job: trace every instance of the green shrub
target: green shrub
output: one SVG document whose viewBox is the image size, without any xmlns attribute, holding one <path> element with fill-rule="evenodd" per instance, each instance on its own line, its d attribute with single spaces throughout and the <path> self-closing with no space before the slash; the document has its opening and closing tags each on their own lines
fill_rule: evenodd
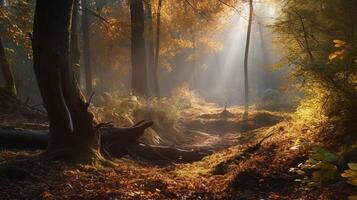
<svg viewBox="0 0 357 200">
<path fill-rule="evenodd" d="M 324 184 L 327 183 L 334 181 L 337 177 L 337 165 L 338 157 L 334 154 L 321 147 L 314 147 L 310 153 L 309 158 L 303 165 L 301 169 L 313 171 L 312 172 L 312 180 L 315 182 Z"/>
</svg>

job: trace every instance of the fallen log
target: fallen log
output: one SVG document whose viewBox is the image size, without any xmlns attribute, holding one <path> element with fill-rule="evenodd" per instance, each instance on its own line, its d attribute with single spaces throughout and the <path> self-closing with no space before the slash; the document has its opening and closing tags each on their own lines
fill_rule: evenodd
<svg viewBox="0 0 357 200">
<path fill-rule="evenodd" d="M 0 128 L 0 144 L 4 147 L 25 148 L 44 149 L 47 147 L 48 137 L 48 130 L 40 131 L 35 131 L 31 130 L 19 129 L 9 127 L 7 128 Z M 130 145 L 134 143 L 144 134 L 144 130 L 149 127 L 153 124 L 153 122 L 141 121 L 132 127 L 116 128 L 109 124 L 101 124 L 97 126 L 101 139 L 101 146 L 105 147 L 114 143 L 120 145 L 126 144 Z"/>
<path fill-rule="evenodd" d="M 115 127 L 108 123 L 106 124 L 100 124 L 97 126 L 101 139 L 101 152 L 108 158 L 121 158 L 122 156 L 129 155 L 134 158 L 138 158 L 146 160 L 157 161 L 161 160 L 175 162 L 188 162 L 200 160 L 205 156 L 211 153 L 207 151 L 193 150 L 187 150 L 169 146 L 151 145 L 144 144 L 139 142 L 139 138 L 144 134 L 145 129 L 149 128 L 154 123 L 150 121 L 140 121 L 140 122 L 131 127 L 127 127 L 121 128 Z M 21 148 L 44 149 L 47 147 L 48 137 L 48 131 L 36 131 L 11 128 L 0 128 L 0 145 L 4 148 Z"/>
<path fill-rule="evenodd" d="M 133 157 L 136 157 L 140 159 L 154 161 L 159 161 L 182 162 L 191 162 L 201 160 L 204 156 L 208 156 L 209 152 L 205 152 L 191 149 L 191 150 L 182 149 L 175 147 L 156 145 L 149 145 L 141 143 L 139 144 L 133 145 L 127 148 L 128 154 L 129 155 Z"/>
<path fill-rule="evenodd" d="M 0 145 L 4 148 L 27 148 L 40 149 L 44 149 L 47 147 L 48 139 L 48 131 L 36 131 L 20 129 L 10 128 L 1 128 L 0 131 Z"/>
</svg>

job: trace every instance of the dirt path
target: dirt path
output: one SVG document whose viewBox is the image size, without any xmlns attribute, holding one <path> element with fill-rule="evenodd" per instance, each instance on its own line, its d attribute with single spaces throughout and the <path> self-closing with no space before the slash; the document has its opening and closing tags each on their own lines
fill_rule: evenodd
<svg viewBox="0 0 357 200">
<path fill-rule="evenodd" d="M 187 137 L 196 138 L 198 139 L 193 142 L 182 145 L 184 148 L 203 149 L 208 149 L 214 151 L 222 150 L 236 145 L 243 144 L 252 136 L 252 132 L 258 129 L 267 128 L 279 123 L 283 118 L 281 114 L 263 111 L 252 111 L 247 120 L 243 120 L 243 110 L 239 107 L 235 107 L 228 109 L 226 113 L 222 113 L 223 108 L 216 106 L 218 105 L 208 104 L 203 107 L 193 109 L 183 112 L 180 124 L 185 130 Z"/>
</svg>

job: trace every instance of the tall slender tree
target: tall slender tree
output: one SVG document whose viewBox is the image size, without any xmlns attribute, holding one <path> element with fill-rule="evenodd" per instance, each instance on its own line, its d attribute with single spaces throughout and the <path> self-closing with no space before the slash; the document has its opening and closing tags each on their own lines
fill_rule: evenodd
<svg viewBox="0 0 357 200">
<path fill-rule="evenodd" d="M 131 51 L 132 73 L 132 88 L 133 92 L 139 95 L 148 95 L 147 86 L 147 78 L 146 55 L 145 49 L 144 30 L 144 11 L 143 0 L 130 0 L 131 27 Z"/>
<path fill-rule="evenodd" d="M 97 161 L 101 157 L 99 151 L 99 136 L 93 126 L 93 115 L 88 110 L 88 105 L 80 91 L 74 78 L 73 69 L 70 64 L 70 40 L 73 0 L 37 0 L 35 12 L 33 31 L 33 47 L 34 69 L 43 101 L 48 114 L 50 124 L 49 143 L 47 149 L 48 156 L 53 159 L 85 163 L 92 163 Z"/>
<path fill-rule="evenodd" d="M 245 49 L 244 64 L 244 105 L 245 115 L 248 115 L 249 107 L 249 95 L 248 76 L 248 60 L 249 56 L 250 40 L 251 30 L 253 14 L 253 0 L 249 0 L 249 15 L 247 32 L 246 45 Z"/>
<path fill-rule="evenodd" d="M 157 14 L 156 33 L 156 39 L 155 54 L 154 65 L 153 70 L 154 84 L 156 95 L 159 99 L 160 95 L 160 88 L 158 76 L 158 66 L 160 55 L 160 40 L 161 22 L 161 16 L 162 0 L 159 0 L 158 3 L 157 10 Z"/>
</svg>

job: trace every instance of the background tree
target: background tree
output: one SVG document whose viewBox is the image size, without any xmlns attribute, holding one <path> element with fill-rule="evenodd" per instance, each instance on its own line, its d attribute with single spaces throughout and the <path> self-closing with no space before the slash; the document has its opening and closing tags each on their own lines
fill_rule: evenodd
<svg viewBox="0 0 357 200">
<path fill-rule="evenodd" d="M 248 113 L 249 107 L 249 94 L 248 75 L 248 59 L 249 55 L 250 39 L 252 23 L 253 11 L 253 0 L 249 0 L 249 14 L 248 23 L 247 34 L 245 50 L 244 63 L 244 103 L 245 115 L 249 114 Z"/>
<path fill-rule="evenodd" d="M 147 64 L 147 68 L 151 73 L 151 80 L 149 75 L 148 80 L 148 84 L 149 86 L 153 85 L 154 87 L 154 93 L 156 97 L 159 97 L 158 90 L 157 92 L 155 85 L 156 85 L 155 72 L 156 74 L 154 67 L 155 61 L 155 57 L 154 52 L 155 54 L 154 43 L 153 27 L 152 6 L 152 2 L 150 1 L 144 1 L 145 5 L 144 9 L 145 23 L 145 42 L 146 46 Z"/>
<path fill-rule="evenodd" d="M 4 86 L 4 90 L 9 94 L 12 96 L 16 96 L 17 94 L 17 93 L 14 76 L 11 70 L 10 65 L 8 61 L 5 53 L 5 49 L 2 40 L 1 36 L 0 38 L 0 66 L 2 74 L 4 78 L 5 85 Z"/>
<path fill-rule="evenodd" d="M 13 96 L 16 96 L 17 91 L 16 90 L 15 82 L 13 74 L 10 68 L 10 66 L 6 56 L 5 49 L 2 41 L 1 32 L 2 34 L 4 28 L 3 25 L 4 22 L 1 19 L 0 24 L 0 66 L 4 80 L 5 84 L 4 89 L 7 93 Z M 0 9 L 3 10 L 4 13 L 2 13 L 1 18 L 7 17 L 5 16 L 8 15 L 4 12 L 6 12 L 5 6 L 5 2 L 6 1 L 2 0 L 0 2 Z"/>
<path fill-rule="evenodd" d="M 156 40 L 155 51 L 155 55 L 153 69 L 154 85 L 157 97 L 160 97 L 160 88 L 158 76 L 158 67 L 160 55 L 160 42 L 161 24 L 161 16 L 162 0 L 158 0 L 156 19 Z"/>
<path fill-rule="evenodd" d="M 229 20 L 229 16 L 224 14 L 225 11 L 232 11 L 233 9 L 216 0 L 202 1 L 192 1 L 188 4 L 186 0 L 176 1 L 169 0 L 161 3 L 160 12 L 160 23 L 158 23 L 158 10 L 159 1 L 155 0 L 151 3 L 152 11 L 152 26 L 155 36 L 153 39 L 155 50 L 155 57 L 160 54 L 155 71 L 161 81 L 169 84 L 160 85 L 160 96 L 168 95 L 172 89 L 188 81 L 193 73 L 188 73 L 192 68 L 190 65 L 195 58 L 198 73 L 202 73 L 206 66 L 210 65 L 210 60 L 202 58 L 211 56 L 222 49 L 222 42 L 214 36 L 223 31 L 223 25 L 220 21 Z M 130 89 L 131 84 L 128 75 L 132 69 L 131 64 L 131 35 L 130 4 L 119 1 L 106 1 L 106 5 L 101 5 L 98 14 L 104 18 L 107 22 L 93 17 L 91 28 L 90 45 L 96 47 L 91 55 L 93 70 L 93 82 L 99 95 L 102 91 L 112 91 Z M 197 55 L 194 59 L 192 55 L 193 44 L 192 39 L 192 32 L 196 35 L 196 39 L 195 43 Z M 144 26 L 144 39 L 149 37 L 148 25 L 146 30 Z M 235 6 L 236 1 L 231 0 L 226 2 Z M 157 28 L 160 28 L 159 34 L 161 35 L 157 41 Z M 150 67 L 148 67 L 150 71 L 146 73 L 151 77 L 152 71 Z M 159 42 L 159 48 L 155 47 L 157 42 Z M 153 80 L 153 91 L 156 91 Z M 197 4 L 192 7 L 190 5 Z"/>
<path fill-rule="evenodd" d="M 147 86 L 147 75 L 146 58 L 147 58 L 145 50 L 144 27 L 144 8 L 142 0 L 130 0 L 131 32 L 131 50 L 132 72 L 132 78 L 131 82 L 132 86 L 132 90 L 137 94 L 144 95 L 148 95 Z"/>
</svg>

